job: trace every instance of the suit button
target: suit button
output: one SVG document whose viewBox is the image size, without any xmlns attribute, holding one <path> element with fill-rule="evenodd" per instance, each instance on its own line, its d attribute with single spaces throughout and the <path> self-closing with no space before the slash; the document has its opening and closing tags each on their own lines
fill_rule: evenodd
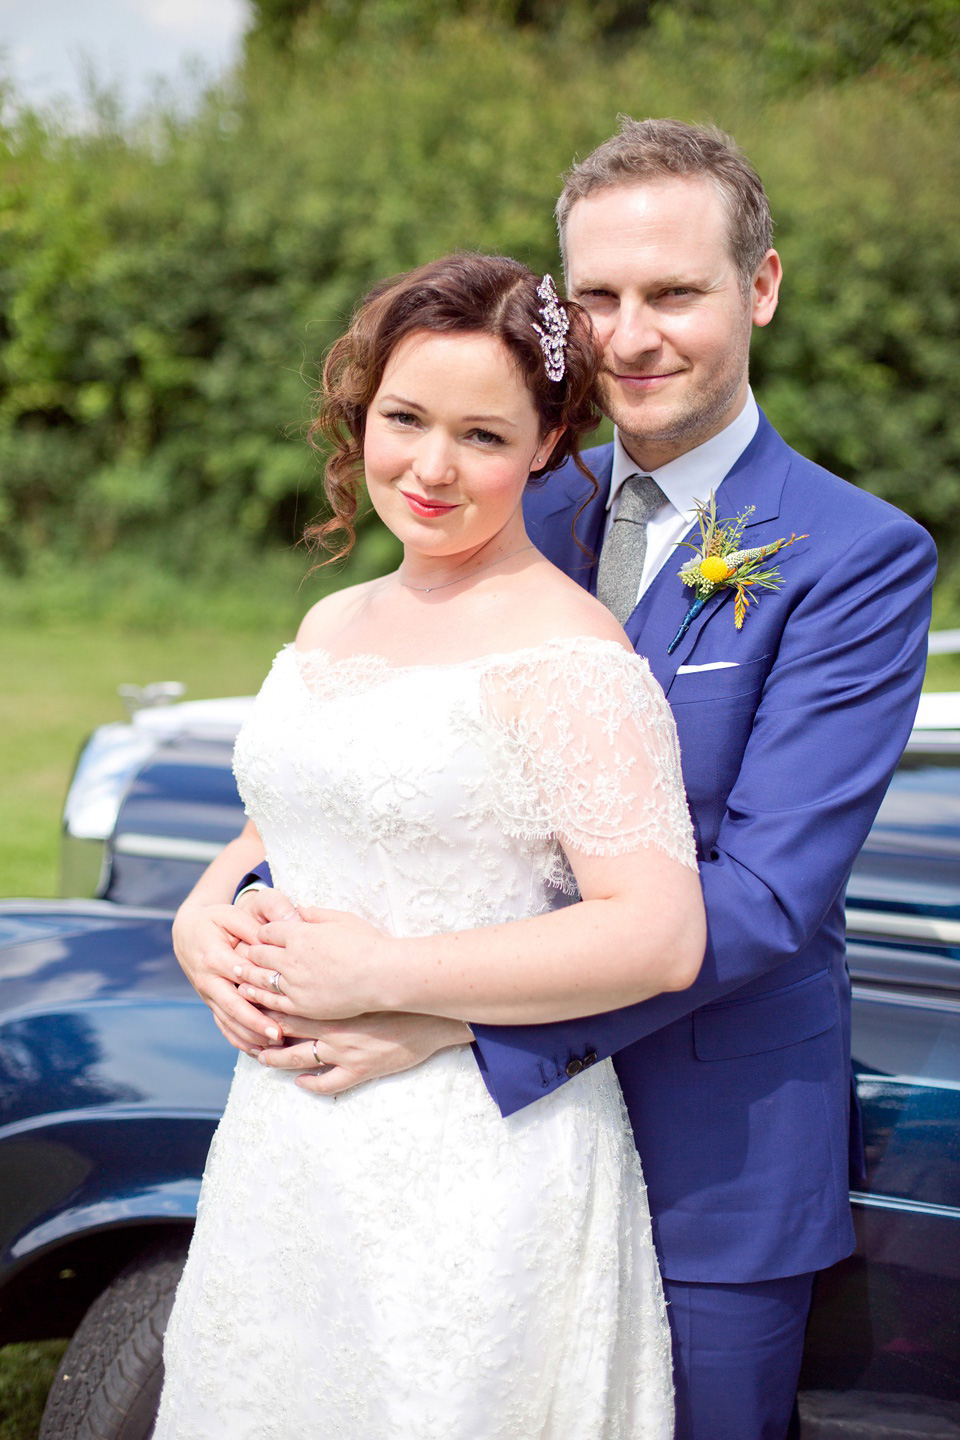
<svg viewBox="0 0 960 1440">
<path fill-rule="evenodd" d="M 583 1057 L 583 1064 L 584 1068 L 591 1066 L 597 1062 L 597 1053 L 590 1051 Z"/>
<path fill-rule="evenodd" d="M 572 1058 L 567 1064 L 565 1068 L 567 1077 L 572 1078 L 581 1072 L 583 1068 L 583 1062 L 577 1058 Z"/>
</svg>

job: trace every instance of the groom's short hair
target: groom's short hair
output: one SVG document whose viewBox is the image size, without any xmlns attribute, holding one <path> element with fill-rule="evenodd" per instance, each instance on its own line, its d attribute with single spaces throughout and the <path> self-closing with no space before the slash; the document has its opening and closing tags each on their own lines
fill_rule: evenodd
<svg viewBox="0 0 960 1440">
<path fill-rule="evenodd" d="M 638 121 L 621 114 L 619 132 L 571 167 L 564 177 L 564 188 L 555 207 L 561 252 L 566 270 L 566 225 L 575 202 L 603 189 L 674 177 L 704 178 L 715 185 L 727 213 L 731 252 L 744 290 L 749 286 L 772 241 L 773 228 L 768 199 L 759 176 L 731 136 L 716 127 L 693 125 L 671 119 L 647 119 Z"/>
</svg>

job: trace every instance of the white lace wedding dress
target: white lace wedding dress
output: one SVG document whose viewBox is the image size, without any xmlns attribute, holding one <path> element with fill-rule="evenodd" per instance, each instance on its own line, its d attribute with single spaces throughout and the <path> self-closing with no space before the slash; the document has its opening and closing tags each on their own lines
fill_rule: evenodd
<svg viewBox="0 0 960 1440">
<path fill-rule="evenodd" d="M 611 1063 L 601 1061 L 515 1116 L 503 1119 L 487 1091 L 470 1047 L 443 1051 L 416 1069 L 358 1087 L 335 1100 L 299 1090 L 290 1073 L 266 1069 L 242 1054 L 207 1166 L 196 1231 L 166 1338 L 166 1377 L 155 1440 L 591 1440 L 668 1440 L 673 1432 L 669 1337 L 640 1166 Z M 613 643 L 583 637 L 459 664 L 394 668 L 375 656 L 334 661 L 323 652 L 281 651 L 236 744 L 235 767 L 242 796 L 265 841 L 275 884 L 296 902 L 354 911 L 390 933 L 407 936 L 481 926 L 542 913 L 577 899 L 560 842 L 591 854 L 623 853 L 654 844 L 690 866 L 695 864 L 672 717 L 645 663 Z"/>
</svg>

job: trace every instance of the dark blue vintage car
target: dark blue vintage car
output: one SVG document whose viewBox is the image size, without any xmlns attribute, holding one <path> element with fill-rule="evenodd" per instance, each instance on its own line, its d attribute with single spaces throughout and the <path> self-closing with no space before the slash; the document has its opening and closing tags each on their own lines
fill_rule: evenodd
<svg viewBox="0 0 960 1440">
<path fill-rule="evenodd" d="M 193 1222 L 206 1151 L 228 1088 L 234 1056 L 181 973 L 169 945 L 171 912 L 207 862 L 243 824 L 229 763 L 233 738 L 250 701 L 226 700 L 137 709 L 130 722 L 98 729 L 81 754 L 65 807 L 62 891 L 83 899 L 0 902 L 0 1342 L 74 1336 L 48 1400 L 41 1440 L 147 1440 L 161 1383 L 161 1336 Z M 853 875 L 848 894 L 848 953 L 854 993 L 854 1058 L 866 1139 L 867 1181 L 852 1195 L 858 1238 L 856 1256 L 820 1276 L 808 1337 L 801 1398 L 803 1440 L 960 1440 L 960 696 L 926 696 L 910 744 Z"/>
</svg>

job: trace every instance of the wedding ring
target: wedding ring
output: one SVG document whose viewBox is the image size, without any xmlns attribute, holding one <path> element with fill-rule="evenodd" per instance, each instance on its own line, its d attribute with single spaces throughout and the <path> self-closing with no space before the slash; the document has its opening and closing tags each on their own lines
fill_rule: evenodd
<svg viewBox="0 0 960 1440">
<path fill-rule="evenodd" d="M 329 1068 L 327 1064 L 319 1055 L 317 1050 L 318 1040 L 315 1039 L 312 1047 L 314 1059 L 317 1066 L 322 1069 Z"/>
<path fill-rule="evenodd" d="M 279 995 L 283 993 L 281 990 L 280 983 L 281 976 L 279 971 L 274 971 L 270 978 L 270 984 L 275 993 Z"/>
</svg>

